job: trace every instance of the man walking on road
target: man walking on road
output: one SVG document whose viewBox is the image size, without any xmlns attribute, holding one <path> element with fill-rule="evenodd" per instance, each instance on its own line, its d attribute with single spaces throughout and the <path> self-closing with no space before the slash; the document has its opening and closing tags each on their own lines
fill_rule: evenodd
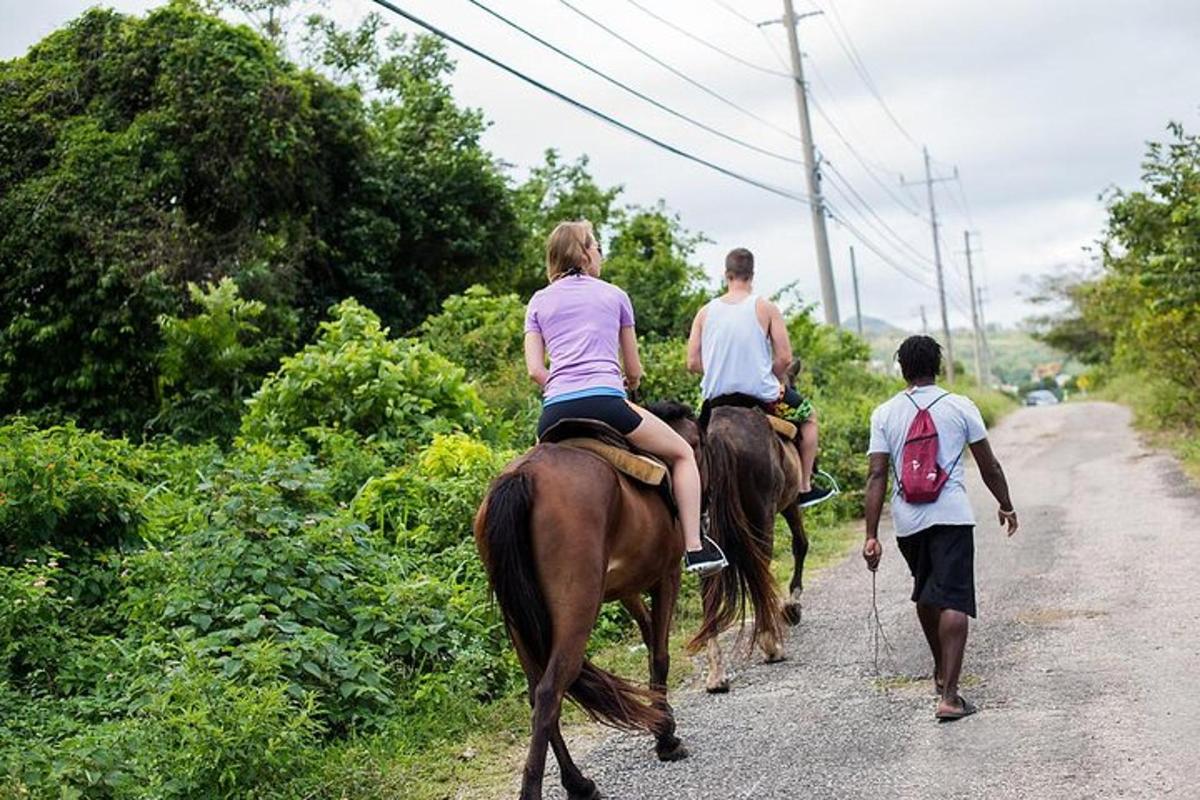
<svg viewBox="0 0 1200 800">
<path fill-rule="evenodd" d="M 901 344 L 897 356 L 908 388 L 873 410 L 870 423 L 869 468 L 865 497 L 866 537 L 862 554 L 870 571 L 876 571 L 883 553 L 878 530 L 890 465 L 897 465 L 891 509 L 899 549 L 906 560 L 914 580 L 912 599 L 934 660 L 934 681 L 939 697 L 935 713 L 939 721 L 956 720 L 974 713 L 976 708 L 957 692 L 968 631 L 968 617 L 976 616 L 974 577 L 974 517 L 964 483 L 963 451 L 969 446 L 987 487 L 999 504 L 998 519 L 1010 537 L 1019 528 L 1004 473 L 991 449 L 980 412 L 969 398 L 944 391 L 935 384 L 942 357 L 940 345 L 929 336 L 911 336 Z M 920 463 L 914 457 L 923 440 L 936 440 L 936 466 L 927 464 L 914 479 L 908 475 Z M 917 415 L 925 409 L 936 431 L 931 433 Z M 932 487 L 920 484 L 922 479 L 934 479 Z M 909 436 L 919 428 L 926 432 L 920 437 Z"/>
</svg>

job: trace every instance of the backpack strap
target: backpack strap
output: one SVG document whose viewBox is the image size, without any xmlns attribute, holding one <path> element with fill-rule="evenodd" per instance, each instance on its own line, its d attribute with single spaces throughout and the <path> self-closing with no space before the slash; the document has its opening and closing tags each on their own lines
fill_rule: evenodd
<svg viewBox="0 0 1200 800">
<path fill-rule="evenodd" d="M 931 408 L 943 399 L 951 394 L 948 391 L 939 396 L 923 410 L 927 410 Z M 922 410 L 910 393 L 906 391 L 902 394 L 919 410 Z"/>
</svg>

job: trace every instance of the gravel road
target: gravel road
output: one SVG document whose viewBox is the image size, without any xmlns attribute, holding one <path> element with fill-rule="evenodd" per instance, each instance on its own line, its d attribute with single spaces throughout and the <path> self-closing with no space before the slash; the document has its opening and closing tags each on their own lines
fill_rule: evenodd
<svg viewBox="0 0 1200 800">
<path fill-rule="evenodd" d="M 1200 497 L 1170 457 L 1145 449 L 1130 428 L 1130 413 L 1115 404 L 1081 403 L 1023 409 L 1011 415 L 991 434 L 1021 516 L 1021 532 L 1008 541 L 995 523 L 994 504 L 970 464 L 971 491 L 977 515 L 977 580 L 980 615 L 968 643 L 963 692 L 981 707 L 978 715 L 952 724 L 935 723 L 929 657 L 908 597 L 912 583 L 890 532 L 881 536 L 885 549 L 878 581 L 879 613 L 893 652 L 883 647 L 877 679 L 869 626 L 871 580 L 857 555 L 822 574 L 806 591 L 804 621 L 787 642 L 788 661 L 776 665 L 730 660 L 736 670 L 731 694 L 675 693 L 679 732 L 693 756 L 680 763 L 655 762 L 649 737 L 613 733 L 588 741 L 580 765 L 609 800 L 701 798 L 1123 798 L 1200 797 L 1200 760 L 1194 756 L 1200 731 L 1200 702 L 1191 683 L 1200 673 L 1200 583 L 1196 523 L 1200 516 Z M 546 797 L 565 797 L 550 758 Z"/>
</svg>

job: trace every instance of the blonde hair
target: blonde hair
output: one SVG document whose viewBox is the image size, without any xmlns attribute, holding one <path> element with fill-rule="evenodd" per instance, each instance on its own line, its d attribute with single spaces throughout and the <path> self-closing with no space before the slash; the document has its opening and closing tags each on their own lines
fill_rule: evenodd
<svg viewBox="0 0 1200 800">
<path fill-rule="evenodd" d="M 586 220 L 560 222 L 549 235 L 546 242 L 546 269 L 548 281 L 552 282 L 565 275 L 576 274 L 591 274 L 588 249 L 595 240 L 593 225 Z"/>
</svg>

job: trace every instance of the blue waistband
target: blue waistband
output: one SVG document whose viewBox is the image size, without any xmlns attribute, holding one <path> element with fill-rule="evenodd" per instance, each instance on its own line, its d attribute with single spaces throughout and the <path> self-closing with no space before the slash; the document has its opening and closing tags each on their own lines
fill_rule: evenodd
<svg viewBox="0 0 1200 800">
<path fill-rule="evenodd" d="M 591 397 L 605 396 L 618 397 L 624 399 L 626 398 L 626 394 L 623 390 L 611 387 L 590 387 L 553 396 L 543 401 L 543 407 L 562 402 Z"/>
</svg>

